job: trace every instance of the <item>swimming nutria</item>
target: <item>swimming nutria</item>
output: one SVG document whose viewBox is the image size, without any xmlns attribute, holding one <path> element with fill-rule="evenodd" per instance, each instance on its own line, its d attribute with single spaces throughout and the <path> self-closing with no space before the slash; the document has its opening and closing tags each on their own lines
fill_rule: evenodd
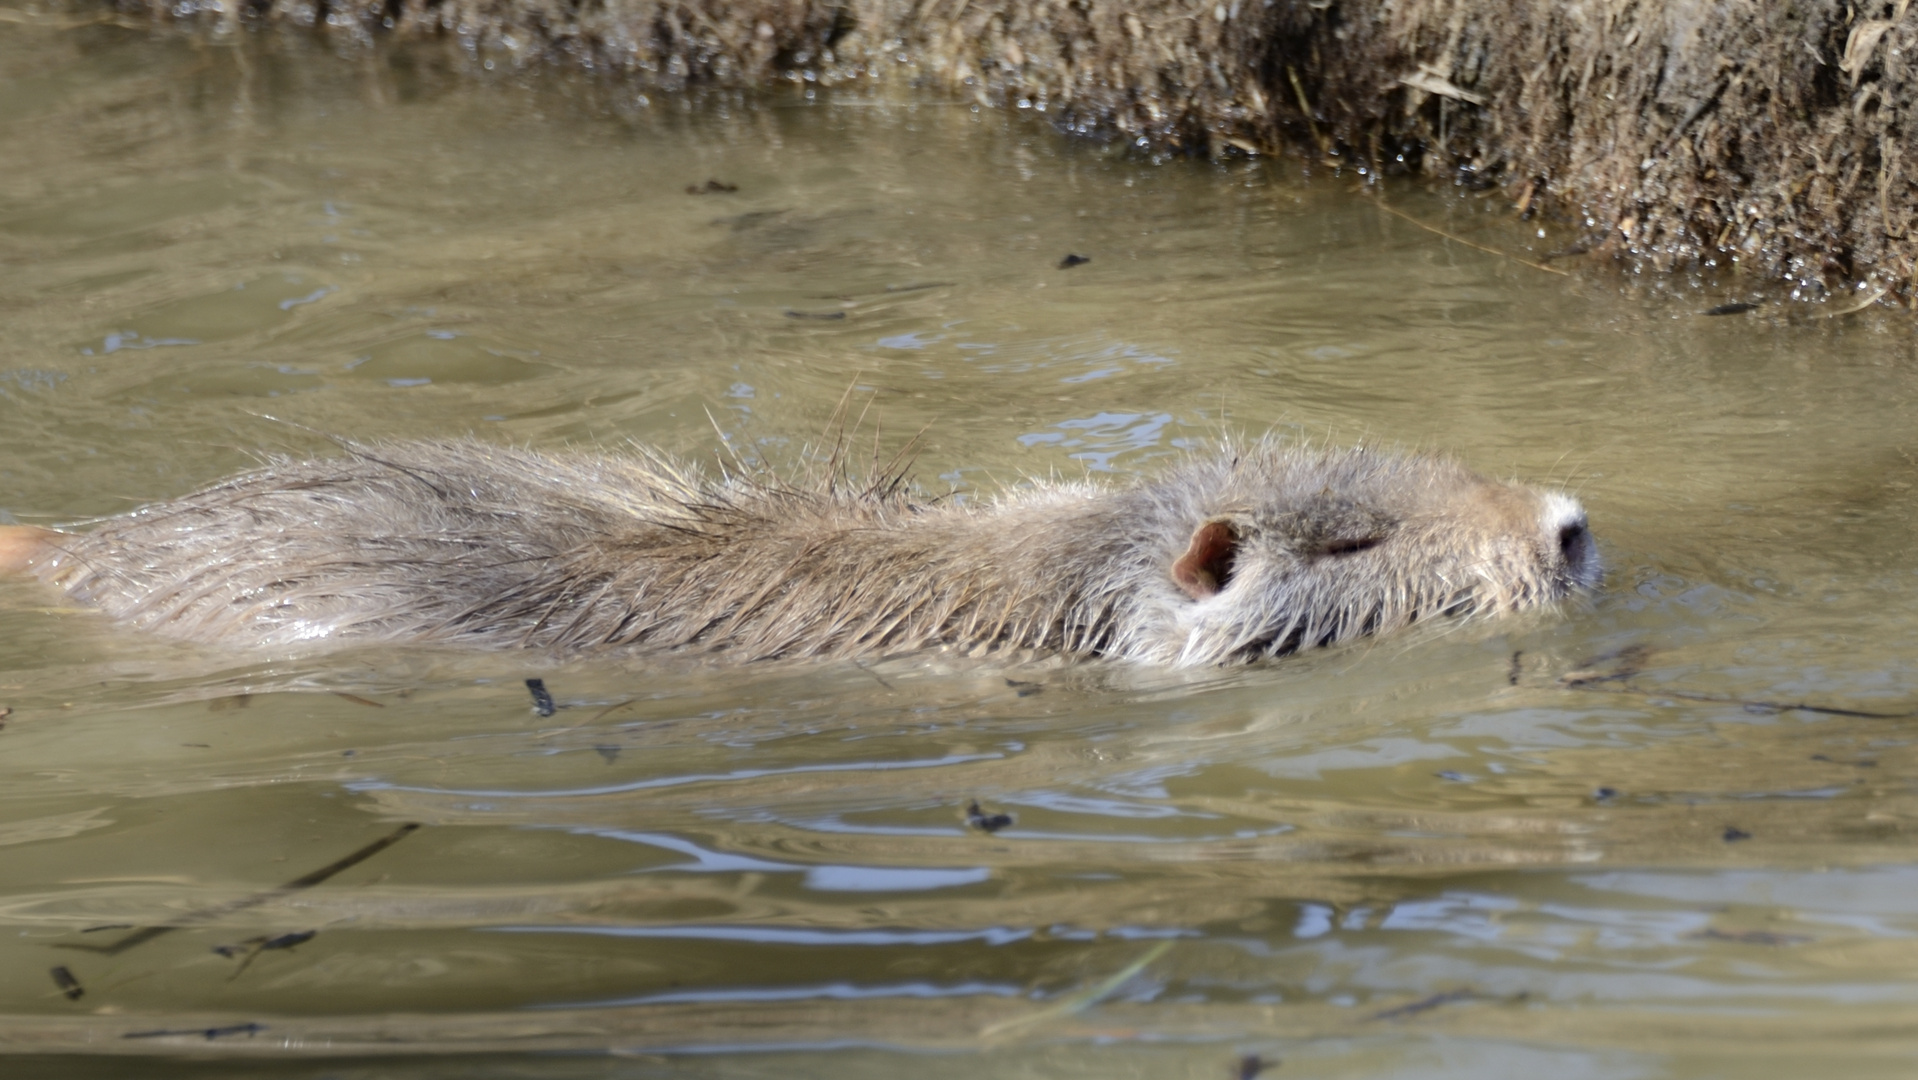
<svg viewBox="0 0 1918 1080">
<path fill-rule="evenodd" d="M 1296 448 L 1268 440 L 1190 459 L 1155 479 L 1110 489 L 1089 482 L 1038 483 L 990 502 L 925 501 L 908 494 L 896 474 L 864 491 L 733 478 L 715 482 L 657 455 L 548 454 L 465 441 L 346 445 L 346 457 L 311 461 L 280 460 L 202 491 L 111 519 L 84 533 L 0 527 L 0 569 L 26 570 L 109 614 L 149 630 L 203 642 L 279 645 L 310 641 L 431 643 L 493 648 L 682 650 L 735 659 L 869 655 L 928 647 L 1023 647 L 1178 666 L 1238 662 L 1325 645 L 1443 615 L 1508 612 L 1547 603 L 1597 581 L 1599 566 L 1582 507 L 1568 495 L 1486 480 L 1444 457 Z"/>
</svg>

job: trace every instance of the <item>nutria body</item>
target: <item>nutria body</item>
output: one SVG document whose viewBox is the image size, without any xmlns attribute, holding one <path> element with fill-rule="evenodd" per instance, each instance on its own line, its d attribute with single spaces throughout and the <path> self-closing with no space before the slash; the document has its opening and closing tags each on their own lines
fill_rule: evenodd
<svg viewBox="0 0 1918 1080">
<path fill-rule="evenodd" d="M 657 455 L 546 454 L 461 441 L 355 445 L 333 460 L 284 461 L 76 533 L 0 528 L 0 566 L 28 571 L 120 620 L 178 638 L 232 644 L 411 642 L 490 648 L 699 652 L 730 659 L 870 655 L 930 647 L 1019 647 L 1171 665 L 1226 664 L 1325 645 L 1443 615 L 1504 613 L 1547 603 L 1595 582 L 1600 571 L 1581 507 L 1567 495 L 1486 480 L 1444 457 L 1301 449 L 1266 441 L 1193 458 L 1152 480 L 1112 489 L 1088 483 L 1038 483 L 989 503 L 922 502 L 894 483 L 863 491 L 702 477 Z"/>
</svg>

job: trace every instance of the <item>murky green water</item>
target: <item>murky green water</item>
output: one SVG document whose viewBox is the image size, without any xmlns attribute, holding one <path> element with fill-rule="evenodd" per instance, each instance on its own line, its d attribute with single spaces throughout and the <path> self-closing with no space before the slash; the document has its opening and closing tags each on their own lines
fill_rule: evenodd
<svg viewBox="0 0 1918 1080">
<path fill-rule="evenodd" d="M 389 650 L 297 657 L 194 649 L 119 632 L 24 583 L 0 588 L 0 1046 L 9 1076 L 1228 1076 L 1251 1053 L 1292 1077 L 1759 1077 L 1904 1075 L 1918 1046 L 1918 720 L 1763 707 L 1766 702 L 1885 714 L 1918 710 L 1917 358 L 1908 311 L 1767 308 L 1732 318 L 1696 314 L 1749 288 L 1734 279 L 1682 296 L 1554 275 L 1456 244 L 1382 211 L 1347 178 L 1302 178 L 1298 163 L 1154 163 L 1055 135 L 1040 116 L 856 95 L 630 104 L 574 78 L 471 77 L 428 52 L 346 56 L 290 41 L 195 45 L 2 9 L 0 28 L 0 521 L 69 522 L 189 490 L 272 452 L 325 452 L 327 436 L 458 435 L 543 446 L 651 443 L 709 462 L 720 445 L 788 467 L 816 444 L 849 386 L 888 451 L 923 426 L 922 481 L 989 491 L 1029 474 L 1133 473 L 1229 429 L 1450 448 L 1486 471 L 1569 485 L 1587 501 L 1611 571 L 1602 595 L 1559 616 L 1413 636 L 1253 669 L 1188 674 L 943 658 L 718 671 Z M 1405 191 L 1391 204 L 1490 247 L 1550 249 L 1499 202 Z M 309 887 L 270 891 L 392 836 L 397 842 Z M 971 799 L 1017 820 L 995 836 L 964 827 Z M 543 677 L 561 709 L 533 716 L 525 678 Z M 1630 670 L 1630 679 L 1567 687 L 1568 672 Z"/>
</svg>

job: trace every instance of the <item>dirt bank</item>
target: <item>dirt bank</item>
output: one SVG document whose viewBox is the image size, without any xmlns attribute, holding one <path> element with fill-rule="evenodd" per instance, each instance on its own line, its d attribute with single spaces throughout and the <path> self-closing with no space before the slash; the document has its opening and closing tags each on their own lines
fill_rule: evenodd
<svg viewBox="0 0 1918 1080">
<path fill-rule="evenodd" d="M 1290 148 L 1364 169 L 1403 170 L 1504 188 L 1518 207 L 1568 222 L 1581 237 L 1574 252 L 1662 270 L 1731 263 L 1759 277 L 1788 280 L 1806 298 L 1911 295 L 1918 253 L 1907 110 L 1918 104 L 1918 17 L 1907 0 L 1153 0 L 1128 6 L 1090 0 L 852 0 L 840 4 L 802 0 L 246 0 L 112 0 L 124 11 L 200 21 L 217 33 L 240 24 L 287 23 L 363 38 L 457 36 L 479 52 L 528 64 L 562 60 L 670 89 L 696 83 L 743 86 L 774 81 L 912 80 L 1001 102 L 1042 106 L 1077 131 L 1115 133 L 1153 147 L 1215 154 Z"/>
</svg>

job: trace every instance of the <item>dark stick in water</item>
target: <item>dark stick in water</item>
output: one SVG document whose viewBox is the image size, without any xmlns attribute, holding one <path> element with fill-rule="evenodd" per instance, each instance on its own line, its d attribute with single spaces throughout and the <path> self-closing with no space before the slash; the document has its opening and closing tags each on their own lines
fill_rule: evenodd
<svg viewBox="0 0 1918 1080">
<path fill-rule="evenodd" d="M 406 823 L 387 835 L 326 866 L 276 887 L 258 892 L 231 902 L 199 909 L 170 922 L 143 928 L 110 945 L 97 946 L 63 942 L 56 947 L 115 955 L 175 930 L 208 923 L 224 917 L 315 886 L 368 859 L 396 843 L 420 827 L 419 823 Z"/>
<path fill-rule="evenodd" d="M 265 1030 L 267 1026 L 256 1022 L 246 1022 L 237 1024 L 206 1028 L 186 1029 L 157 1029 L 126 1033 L 120 1036 L 124 1039 L 137 1039 L 160 1038 L 193 1035 L 201 1036 L 208 1041 L 234 1035 L 253 1035 Z"/>
<path fill-rule="evenodd" d="M 1761 710 L 1773 712 L 1802 711 L 1823 715 L 1873 719 L 1903 719 L 1918 718 L 1918 711 L 1892 713 L 1850 709 L 1799 702 L 1781 702 L 1686 692 L 1646 689 L 1622 682 L 1613 683 L 1608 680 L 1628 678 L 1630 673 L 1620 675 L 1562 680 L 1560 685 L 1568 689 L 1707 703 L 1735 705 L 1751 710 Z"/>
<path fill-rule="evenodd" d="M 1472 999 L 1478 996 L 1470 989 L 1459 989 L 1434 994 L 1410 1003 L 1378 1012 L 1367 1018 L 1374 1021 L 1394 1020 L 1420 1014 L 1450 1003 Z"/>
</svg>

